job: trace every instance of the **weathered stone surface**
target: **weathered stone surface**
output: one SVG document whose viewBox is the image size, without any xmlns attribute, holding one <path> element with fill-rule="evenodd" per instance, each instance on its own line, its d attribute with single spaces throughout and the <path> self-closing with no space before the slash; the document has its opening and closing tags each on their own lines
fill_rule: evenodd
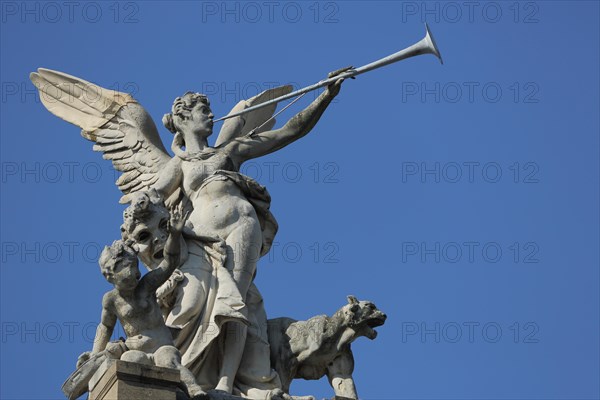
<svg viewBox="0 0 600 400">
<path fill-rule="evenodd" d="M 161 141 L 157 128 L 146 110 L 130 95 L 104 89 L 76 77 L 42 68 L 30 75 L 47 109 L 55 115 L 82 128 L 82 137 L 94 142 L 93 149 L 112 162 L 115 169 L 123 173 L 115 184 L 124 194 L 120 202 L 130 204 L 125 212 L 120 239 L 103 252 L 99 261 L 106 279 L 116 287 L 103 299 L 103 312 L 92 351 L 84 353 L 62 389 L 70 400 L 77 398 L 89 386 L 91 400 L 176 400 L 177 384 L 190 395 L 225 400 L 240 395 L 246 398 L 266 400 L 292 399 L 287 392 L 292 379 L 319 379 L 327 374 L 338 398 L 358 399 L 352 373 L 355 365 L 350 345 L 359 336 L 375 339 L 374 327 L 384 324 L 386 316 L 371 303 L 349 296 L 349 303 L 332 316 L 318 316 L 302 322 L 286 318 L 270 320 L 268 335 L 263 327 L 268 323 L 262 297 L 254 283 L 258 259 L 268 253 L 279 227 L 270 210 L 271 197 L 264 186 L 239 172 L 243 163 L 276 151 L 309 134 L 340 90 L 343 80 L 412 56 L 430 53 L 441 59 L 429 32 L 422 41 L 390 56 L 356 69 L 349 67 L 330 73 L 327 79 L 292 94 L 290 85 L 272 89 L 237 104 L 227 118 L 213 147 L 208 142 L 215 121 L 206 95 L 189 92 L 175 99 L 171 111 L 163 117 L 163 125 L 174 134 L 170 155 Z M 276 101 L 322 87 L 326 90 L 279 129 L 273 129 Z M 116 321 L 120 320 L 128 337 L 122 343 L 109 343 Z M 150 271 L 142 278 L 138 268 L 138 257 Z M 162 367 L 176 368 L 177 380 L 170 376 Z"/>
<path fill-rule="evenodd" d="M 316 380 L 327 376 L 338 398 L 358 399 L 355 383 L 352 375 L 354 370 L 354 359 L 350 344 L 359 337 L 364 336 L 372 340 L 376 338 L 377 333 L 373 328 L 383 325 L 387 316 L 370 301 L 359 301 L 353 296 L 348 296 L 348 302 L 331 317 L 324 315 L 316 316 L 306 321 L 299 321 L 289 318 L 278 318 L 269 320 L 268 335 L 271 348 L 271 364 L 279 374 L 284 392 L 288 393 L 291 381 L 298 378 L 310 380 Z"/>
<path fill-rule="evenodd" d="M 196 381 L 205 390 L 213 389 L 257 399 L 269 399 L 281 390 L 280 380 L 271 367 L 267 334 L 263 328 L 267 320 L 261 294 L 253 283 L 258 259 L 268 252 L 277 230 L 277 222 L 269 210 L 271 198 L 266 189 L 252 179 L 240 173 L 242 163 L 280 149 L 308 134 L 340 91 L 343 78 L 334 79 L 318 98 L 279 129 L 272 129 L 274 105 L 236 118 L 223 125 L 214 147 L 207 143 L 213 132 L 214 117 L 206 95 L 189 92 L 175 99 L 170 113 L 164 116 L 163 123 L 174 135 L 171 147 L 175 157 L 167 153 L 152 119 L 143 107 L 129 95 L 103 89 L 79 78 L 59 72 L 40 68 L 29 76 L 44 98 L 43 103 L 50 112 L 83 129 L 82 136 L 95 143 L 93 149 L 101 152 L 123 175 L 115 182 L 124 195 L 122 202 L 135 202 L 136 197 L 152 191 L 168 203 L 184 204 L 189 214 L 180 267 L 183 277 L 179 282 L 166 282 L 175 290 L 165 290 L 174 296 L 160 296 L 166 309 L 165 321 L 168 328 L 179 329 L 174 345 L 182 352 L 182 364 L 192 372 Z M 158 268 L 167 233 L 159 218 L 148 218 L 143 215 L 123 224 L 122 239 L 131 244 L 147 267 L 153 270 Z M 290 86 L 270 90 L 235 106 L 239 110 L 291 91 Z M 94 354 L 105 346 L 107 336 L 104 332 Z M 346 68 L 329 75 L 333 78 L 352 68 Z M 143 338 L 152 341 L 156 335 L 152 333 Z M 223 337 L 217 347 L 217 336 Z M 129 334 L 127 345 L 133 342 Z"/>
<path fill-rule="evenodd" d="M 157 289 L 167 282 L 175 270 L 180 265 L 182 237 L 186 214 L 183 213 L 183 205 L 180 203 L 169 211 L 165 209 L 162 216 L 166 232 L 165 244 L 153 255 L 158 265 L 142 277 L 138 265 L 138 254 L 131 246 L 122 240 L 117 240 L 110 246 L 106 246 L 99 257 L 100 268 L 107 281 L 114 285 L 114 289 L 103 296 L 101 321 L 97 329 L 92 352 L 81 355 L 77 367 L 82 373 L 76 383 L 84 382 L 92 369 L 97 356 L 102 355 L 107 359 L 117 359 L 179 370 L 182 386 L 190 396 L 205 394 L 202 388 L 196 383 L 194 375 L 182 364 L 179 350 L 174 346 L 171 332 L 166 325 L 159 305 L 156 298 Z M 125 343 L 108 343 L 116 325 L 118 319 L 121 323 L 127 335 Z M 137 202 L 132 205 L 131 213 L 136 214 L 144 211 L 151 204 L 148 196 L 140 195 Z M 69 399 L 77 398 L 81 385 L 70 385 L 68 380 L 63 386 L 63 390 Z"/>
<path fill-rule="evenodd" d="M 175 369 L 166 368 L 127 362 L 119 360 L 107 360 L 90 381 L 90 391 L 89 400 L 176 400 L 177 387 L 180 382 L 179 371 Z"/>
</svg>

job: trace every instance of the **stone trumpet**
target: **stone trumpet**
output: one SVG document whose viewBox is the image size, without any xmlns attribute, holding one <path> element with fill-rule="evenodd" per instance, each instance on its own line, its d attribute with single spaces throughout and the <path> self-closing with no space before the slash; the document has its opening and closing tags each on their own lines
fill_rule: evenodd
<svg viewBox="0 0 600 400">
<path fill-rule="evenodd" d="M 438 58 L 441 64 L 444 64 L 441 55 L 431 32 L 427 24 L 425 24 L 426 30 L 426 36 L 418 42 L 406 48 L 395 53 L 355 69 L 351 69 L 345 72 L 330 78 L 322 80 L 314 84 L 273 99 L 264 102 L 234 113 L 229 114 L 214 121 L 216 122 L 235 117 L 278 102 L 299 96 L 322 87 L 329 85 L 335 82 L 339 79 L 351 78 L 364 73 L 414 56 L 425 54 L 432 54 Z"/>
</svg>

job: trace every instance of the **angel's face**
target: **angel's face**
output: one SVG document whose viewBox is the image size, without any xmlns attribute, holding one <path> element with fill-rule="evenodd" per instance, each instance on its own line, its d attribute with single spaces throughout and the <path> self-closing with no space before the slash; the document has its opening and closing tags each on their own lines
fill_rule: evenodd
<svg viewBox="0 0 600 400">
<path fill-rule="evenodd" d="M 165 210 L 153 212 L 141 221 L 137 223 L 133 231 L 128 236 L 134 240 L 134 247 L 138 252 L 140 258 L 149 269 L 156 269 L 164 257 L 163 251 L 168 235 L 168 225 L 169 213 Z"/>
<path fill-rule="evenodd" d="M 194 106 L 190 112 L 190 119 L 193 125 L 194 134 L 199 135 L 206 137 L 210 136 L 212 134 L 214 113 L 213 115 L 209 105 L 200 101 L 198 101 Z"/>
</svg>

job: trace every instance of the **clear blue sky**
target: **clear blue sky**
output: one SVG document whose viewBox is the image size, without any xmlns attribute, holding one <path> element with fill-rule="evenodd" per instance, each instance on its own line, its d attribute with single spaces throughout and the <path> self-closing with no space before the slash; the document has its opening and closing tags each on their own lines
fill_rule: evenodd
<svg viewBox="0 0 600 400">
<path fill-rule="evenodd" d="M 100 248 L 118 237 L 122 210 L 111 167 L 79 134 L 79 130 L 53 116 L 41 105 L 27 76 L 38 67 L 57 69 L 107 87 L 132 93 L 158 122 L 176 97 L 189 89 L 209 94 L 216 116 L 223 116 L 237 101 L 278 84 L 307 85 L 323 78 L 329 71 L 348 65 L 360 66 L 420 40 L 427 20 L 445 59 L 443 67 L 430 55 L 407 60 L 345 82 L 339 97 L 309 136 L 274 154 L 248 163 L 241 169 L 268 187 L 280 228 L 273 251 L 259 263 L 257 283 L 265 298 L 268 315 L 303 319 L 339 309 L 348 294 L 373 301 L 390 316 L 373 343 L 362 337 L 353 345 L 356 362 L 355 378 L 360 396 L 367 399 L 593 399 L 599 398 L 599 5 L 596 1 L 482 2 L 160 2 L 1 2 L 1 86 L 1 371 L 1 399 L 61 399 L 60 384 L 73 371 L 77 355 L 90 348 L 95 324 L 99 321 L 102 294 L 109 289 L 95 262 Z M 333 395 L 326 381 L 293 383 L 294 394 Z M 161 128 L 162 141 L 170 145 L 171 135 Z M 295 105 L 280 120 L 301 109 Z"/>
</svg>

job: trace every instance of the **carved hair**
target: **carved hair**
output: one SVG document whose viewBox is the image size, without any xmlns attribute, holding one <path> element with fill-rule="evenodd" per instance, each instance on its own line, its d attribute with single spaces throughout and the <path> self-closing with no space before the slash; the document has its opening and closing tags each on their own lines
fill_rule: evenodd
<svg viewBox="0 0 600 400">
<path fill-rule="evenodd" d="M 209 100 L 205 94 L 190 92 L 188 91 L 182 96 L 175 99 L 173 104 L 171 113 L 164 115 L 162 121 L 165 127 L 174 134 L 178 133 L 173 120 L 175 115 L 183 119 L 187 119 L 190 112 L 197 103 L 200 102 L 210 106 Z"/>
<path fill-rule="evenodd" d="M 105 246 L 99 258 L 99 263 L 101 271 L 107 280 L 111 281 L 113 277 L 115 268 L 119 262 L 128 261 L 132 263 L 137 263 L 137 255 L 133 248 L 128 245 L 122 240 L 115 240 L 111 246 Z"/>
<path fill-rule="evenodd" d="M 151 215 L 157 213 L 163 214 L 167 216 L 170 214 L 164 205 L 163 200 L 156 190 L 151 190 L 146 192 L 140 192 L 133 194 L 131 204 L 124 210 L 123 217 L 123 222 L 121 229 L 122 239 L 126 241 L 129 244 L 135 240 L 129 236 L 135 229 L 138 223 L 148 220 Z"/>
<path fill-rule="evenodd" d="M 174 122 L 174 116 L 177 116 L 183 119 L 187 119 L 191 111 L 196 104 L 200 102 L 210 106 L 209 100 L 206 95 L 187 91 L 182 97 L 176 97 L 172 106 L 172 112 L 163 116 L 162 122 L 167 129 L 175 135 L 172 142 L 171 148 L 175 154 L 183 158 L 186 158 L 186 153 L 182 151 L 182 147 L 185 147 L 185 142 L 183 136 L 177 129 Z"/>
</svg>

